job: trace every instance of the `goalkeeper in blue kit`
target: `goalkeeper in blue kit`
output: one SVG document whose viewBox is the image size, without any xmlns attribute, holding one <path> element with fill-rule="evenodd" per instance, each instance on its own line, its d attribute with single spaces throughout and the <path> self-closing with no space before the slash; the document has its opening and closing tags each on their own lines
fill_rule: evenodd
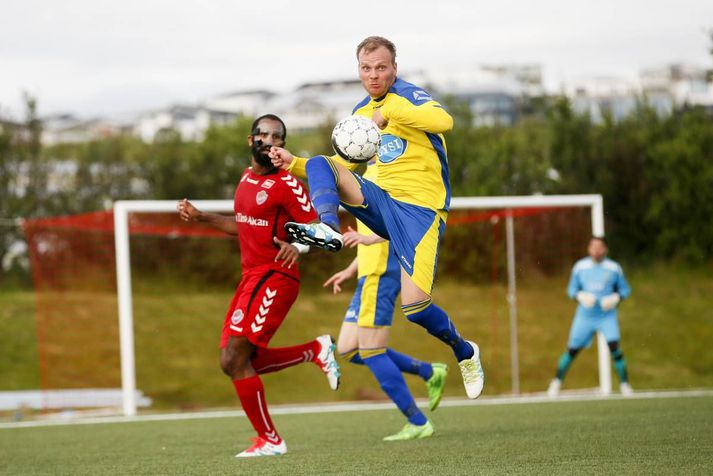
<svg viewBox="0 0 713 476">
<path fill-rule="evenodd" d="M 623 395 L 631 395 L 633 391 L 628 381 L 627 365 L 620 347 L 620 334 L 617 315 L 617 307 L 621 300 L 625 299 L 632 293 L 620 264 L 606 257 L 608 247 L 605 239 L 601 237 L 594 237 L 589 240 L 588 251 L 589 256 L 578 261 L 573 268 L 567 291 L 570 298 L 575 299 L 578 304 L 569 335 L 568 350 L 560 357 L 555 378 L 550 382 L 547 395 L 554 396 L 558 394 L 563 380 L 572 362 L 581 349 L 588 346 L 596 332 L 601 332 L 605 338 L 614 361 L 614 365 L 620 381 L 620 390 Z"/>
</svg>

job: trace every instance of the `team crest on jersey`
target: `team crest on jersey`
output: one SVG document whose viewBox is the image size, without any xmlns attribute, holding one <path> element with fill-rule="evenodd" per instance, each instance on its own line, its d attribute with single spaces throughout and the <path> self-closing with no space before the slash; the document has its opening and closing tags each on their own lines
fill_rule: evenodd
<svg viewBox="0 0 713 476">
<path fill-rule="evenodd" d="M 243 320 L 244 316 L 243 311 L 240 309 L 236 309 L 238 310 L 235 310 L 231 318 L 231 324 L 236 326 Z"/>
<path fill-rule="evenodd" d="M 404 154 L 407 146 L 407 141 L 390 134 L 384 134 L 381 138 L 381 145 L 378 152 L 379 161 L 383 163 L 390 163 L 397 159 Z"/>
<path fill-rule="evenodd" d="M 262 183 L 261 187 L 266 189 L 270 189 L 275 183 L 275 181 L 271 179 L 267 179 Z"/>
<path fill-rule="evenodd" d="M 256 201 L 258 205 L 262 205 L 267 200 L 268 196 L 267 191 L 266 193 L 263 189 L 256 194 Z"/>
</svg>

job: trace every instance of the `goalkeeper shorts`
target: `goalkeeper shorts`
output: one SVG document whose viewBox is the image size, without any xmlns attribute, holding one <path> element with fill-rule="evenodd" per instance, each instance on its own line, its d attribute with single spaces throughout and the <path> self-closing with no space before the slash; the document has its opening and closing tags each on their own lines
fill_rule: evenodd
<svg viewBox="0 0 713 476">
<path fill-rule="evenodd" d="M 612 314 L 604 316 L 589 316 L 577 314 L 574 319 L 571 327 L 568 344 L 568 348 L 581 348 L 588 347 L 591 343 L 593 337 L 596 332 L 601 332 L 604 336 L 607 342 L 620 341 L 620 333 L 616 314 Z"/>
</svg>

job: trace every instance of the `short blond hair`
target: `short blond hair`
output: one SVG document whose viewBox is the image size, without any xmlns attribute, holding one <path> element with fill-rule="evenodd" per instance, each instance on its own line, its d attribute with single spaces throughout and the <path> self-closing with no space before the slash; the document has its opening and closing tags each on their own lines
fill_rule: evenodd
<svg viewBox="0 0 713 476">
<path fill-rule="evenodd" d="M 396 48 L 393 42 L 383 37 L 379 36 L 369 36 L 362 41 L 357 47 L 356 53 L 357 59 L 359 59 L 359 55 L 363 50 L 365 53 L 369 53 L 380 47 L 385 47 L 391 54 L 393 64 L 397 63 L 396 62 Z"/>
</svg>

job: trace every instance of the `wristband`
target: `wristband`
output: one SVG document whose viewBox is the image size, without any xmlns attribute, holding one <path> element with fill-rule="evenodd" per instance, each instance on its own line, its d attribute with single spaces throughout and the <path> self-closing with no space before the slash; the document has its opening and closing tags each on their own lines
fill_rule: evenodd
<svg viewBox="0 0 713 476">
<path fill-rule="evenodd" d="M 311 246 L 296 242 L 289 243 L 296 248 L 298 250 L 299 254 L 305 254 L 309 252 Z"/>
</svg>

